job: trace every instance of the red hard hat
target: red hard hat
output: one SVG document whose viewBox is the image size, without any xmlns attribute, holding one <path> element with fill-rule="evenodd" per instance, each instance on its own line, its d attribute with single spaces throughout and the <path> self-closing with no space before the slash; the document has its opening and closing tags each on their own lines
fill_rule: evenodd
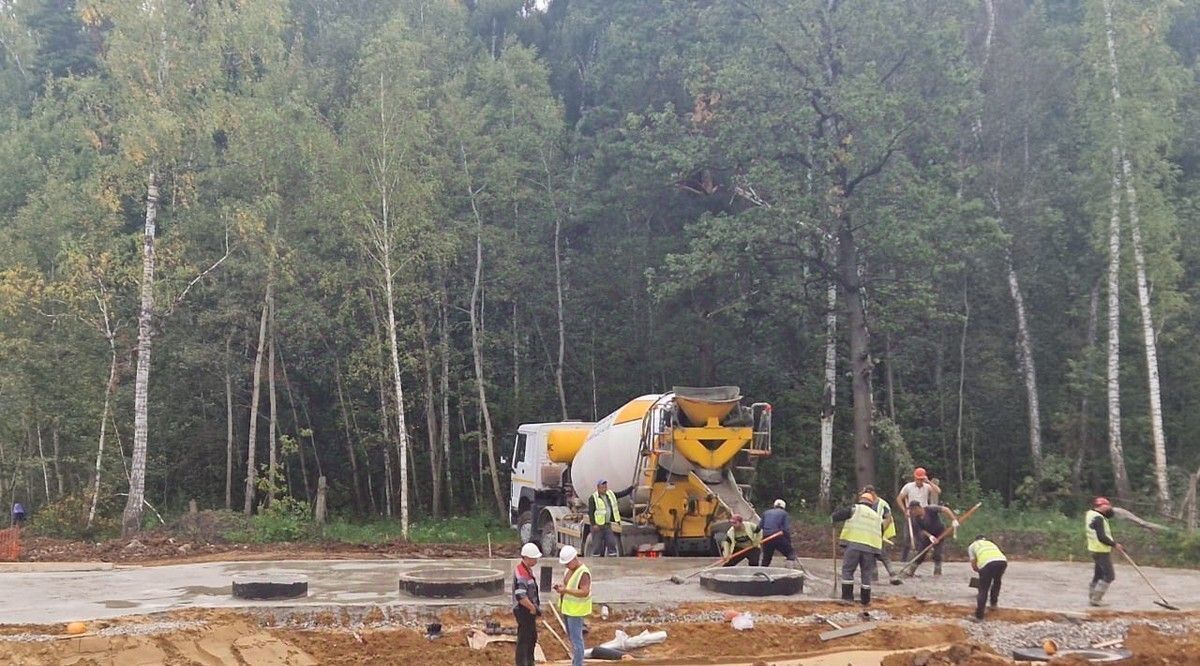
<svg viewBox="0 0 1200 666">
<path fill-rule="evenodd" d="M 922 479 L 928 479 L 926 470 L 922 467 L 918 467 L 914 469 L 913 474 L 915 478 Z"/>
<path fill-rule="evenodd" d="M 1111 505 L 1110 500 L 1105 497 L 1101 496 L 1097 497 L 1093 500 L 1093 508 L 1110 507 Z"/>
</svg>

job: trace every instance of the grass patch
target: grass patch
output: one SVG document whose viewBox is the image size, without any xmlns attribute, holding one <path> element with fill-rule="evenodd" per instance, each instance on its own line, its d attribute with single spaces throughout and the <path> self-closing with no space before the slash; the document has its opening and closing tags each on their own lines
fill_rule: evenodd
<svg viewBox="0 0 1200 666">
<path fill-rule="evenodd" d="M 486 544 L 490 536 L 493 544 L 515 542 L 516 534 L 508 525 L 488 516 L 461 516 L 441 519 L 426 519 L 410 523 L 409 541 L 413 543 L 437 543 Z M 400 523 L 397 519 L 378 519 L 362 522 L 354 522 L 338 519 L 327 523 L 321 535 L 321 540 L 359 545 L 370 545 L 390 542 L 402 539 Z"/>
<path fill-rule="evenodd" d="M 946 545 L 947 558 L 965 560 L 967 547 L 976 535 L 982 534 L 993 540 L 1010 556 L 1016 559 L 1091 562 L 1084 534 L 1084 510 L 1073 516 L 1050 510 L 1029 510 L 1009 507 L 991 508 L 984 505 L 960 528 L 960 536 Z M 1141 565 L 1195 568 L 1200 566 L 1200 535 L 1174 529 L 1162 532 L 1152 532 L 1116 517 L 1110 521 L 1117 539 Z M 812 525 L 829 525 L 829 516 L 810 511 L 794 516 L 797 521 Z M 1114 555 L 1118 564 L 1124 560 L 1118 555 Z"/>
</svg>

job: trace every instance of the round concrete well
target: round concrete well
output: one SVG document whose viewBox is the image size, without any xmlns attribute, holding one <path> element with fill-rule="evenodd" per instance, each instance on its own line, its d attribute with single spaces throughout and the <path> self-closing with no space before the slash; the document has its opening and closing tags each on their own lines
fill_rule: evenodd
<svg viewBox="0 0 1200 666">
<path fill-rule="evenodd" d="M 504 593 L 504 575 L 502 571 L 484 568 L 425 568 L 402 573 L 399 577 L 399 591 L 417 597 L 436 598 L 488 597 Z"/>
<path fill-rule="evenodd" d="M 302 575 L 282 575 L 265 573 L 263 574 L 249 574 L 236 576 L 232 582 L 232 596 L 239 599 L 256 600 L 275 600 L 290 599 L 306 597 L 308 592 L 308 579 Z"/>
<path fill-rule="evenodd" d="M 1071 657 L 1091 663 L 1117 663 L 1133 656 L 1131 651 L 1124 649 L 1100 648 L 1068 649 L 1060 649 L 1053 655 L 1046 653 L 1043 648 L 1038 647 L 1034 648 L 1021 648 L 1013 651 L 1013 658 L 1020 661 L 1049 662 L 1052 658 Z"/>
<path fill-rule="evenodd" d="M 802 593 L 804 577 L 800 571 L 790 569 L 767 567 L 730 567 L 702 573 L 700 577 L 701 587 L 710 591 L 739 596 L 784 596 Z"/>
</svg>

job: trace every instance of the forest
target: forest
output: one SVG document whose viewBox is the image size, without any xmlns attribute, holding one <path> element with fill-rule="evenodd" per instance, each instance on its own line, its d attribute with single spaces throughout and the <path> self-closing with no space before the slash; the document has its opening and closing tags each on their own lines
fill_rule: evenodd
<svg viewBox="0 0 1200 666">
<path fill-rule="evenodd" d="M 280 0 L 0 0 L 0 499 L 32 510 L 67 501 L 87 528 L 134 531 L 189 503 L 252 513 L 274 504 L 312 502 L 323 477 L 332 514 L 409 522 L 446 515 L 505 514 L 512 434 L 519 423 L 600 418 L 637 395 L 725 383 L 774 406 L 773 456 L 756 478 L 754 496 L 826 506 L 869 482 L 891 489 L 918 463 L 959 496 L 991 496 L 1008 504 L 1077 510 L 1087 496 L 1108 493 L 1135 510 L 1196 524 L 1200 446 L 1200 25 L 1200 0 Z"/>
</svg>

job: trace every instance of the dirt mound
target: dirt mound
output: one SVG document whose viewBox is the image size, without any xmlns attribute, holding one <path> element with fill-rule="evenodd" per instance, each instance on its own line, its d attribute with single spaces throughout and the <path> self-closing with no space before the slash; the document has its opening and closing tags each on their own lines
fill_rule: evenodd
<svg viewBox="0 0 1200 666">
<path fill-rule="evenodd" d="M 1157 666 L 1180 665 L 1200 665 L 1200 634 L 1194 633 L 1179 635 L 1169 635 L 1161 633 L 1148 626 L 1138 625 L 1130 628 L 1123 645 L 1134 653 L 1132 658 L 1120 663 L 1124 666 Z"/>
<path fill-rule="evenodd" d="M 935 651 L 923 650 L 886 656 L 882 661 L 881 666 L 1008 666 L 1014 662 L 997 654 L 985 646 L 973 643 L 957 643 L 943 650 Z"/>
</svg>

